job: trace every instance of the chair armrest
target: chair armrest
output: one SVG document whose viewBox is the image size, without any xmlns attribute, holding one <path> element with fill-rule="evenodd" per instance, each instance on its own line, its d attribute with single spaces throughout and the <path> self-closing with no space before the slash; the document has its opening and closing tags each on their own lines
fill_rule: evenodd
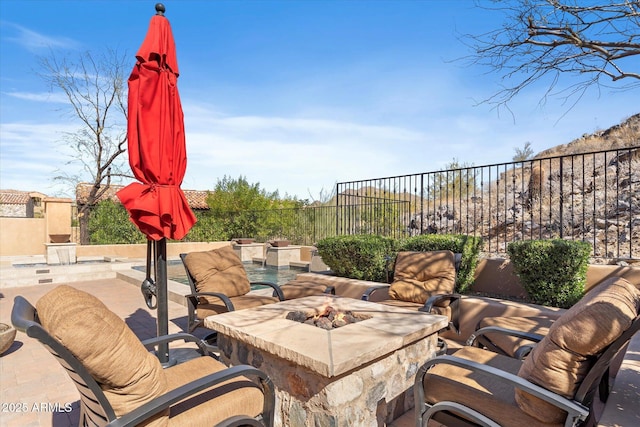
<svg viewBox="0 0 640 427">
<path fill-rule="evenodd" d="M 272 382 L 265 373 L 249 365 L 238 365 L 203 377 L 175 389 L 137 408 L 131 412 L 107 424 L 107 426 L 114 427 L 135 426 L 182 400 L 213 386 L 240 376 L 246 376 L 258 378 L 261 384 L 264 395 L 263 418 L 267 421 L 267 425 L 271 425 L 270 421 L 272 421 L 275 403 L 274 387 Z"/>
<path fill-rule="evenodd" d="M 589 409 L 575 401 L 563 397 L 511 373 L 486 365 L 469 360 L 449 355 L 445 355 L 436 357 L 428 361 L 418 369 L 414 385 L 414 394 L 416 405 L 419 402 L 424 402 L 424 378 L 430 368 L 438 364 L 446 364 L 456 366 L 476 372 L 482 373 L 488 376 L 492 376 L 500 381 L 525 391 L 567 412 L 568 416 L 566 425 L 576 425 L 576 423 L 569 422 L 569 420 L 577 421 L 586 420 L 589 414 Z"/>
<path fill-rule="evenodd" d="M 424 305 L 420 310 L 426 312 L 431 312 L 433 306 L 440 302 L 444 301 L 448 301 L 452 304 L 460 300 L 461 296 L 460 294 L 437 294 L 439 295 L 434 295 L 428 298 Z"/>
<path fill-rule="evenodd" d="M 452 412 L 462 415 L 464 418 L 474 422 L 474 423 L 483 427 L 501 427 L 501 426 L 482 414 L 466 406 L 456 402 L 446 401 L 442 401 L 433 405 L 424 413 L 422 423 L 421 425 L 429 425 L 429 422 L 436 413 L 445 411 Z"/>
<path fill-rule="evenodd" d="M 273 296 L 278 297 L 279 301 L 284 301 L 285 297 L 279 285 L 276 284 L 272 282 L 264 281 L 257 281 L 249 283 L 252 285 L 262 285 L 270 287 L 274 289 Z"/>
<path fill-rule="evenodd" d="M 461 296 L 460 294 L 454 294 L 440 294 L 431 296 L 420 310 L 427 313 L 431 313 L 433 306 L 440 302 L 445 301 L 449 301 L 452 311 L 451 318 L 449 324 L 449 328 L 454 330 L 458 335 L 460 334 L 459 319 L 459 308 Z"/>
<path fill-rule="evenodd" d="M 388 284 L 382 284 L 378 286 L 372 286 L 365 290 L 361 298 L 363 300 L 367 301 L 376 302 L 383 301 L 389 299 L 388 291 L 391 285 Z"/>
<path fill-rule="evenodd" d="M 535 346 L 533 345 L 523 345 L 516 350 L 514 354 L 515 358 L 520 360 L 524 360 L 531 352 Z"/>
<path fill-rule="evenodd" d="M 215 425 L 215 427 L 242 427 L 251 426 L 260 427 L 264 427 L 264 424 L 257 420 L 253 418 L 246 416 L 234 416 L 227 419 Z"/>
<path fill-rule="evenodd" d="M 485 335 L 490 334 L 494 334 L 505 335 L 523 339 L 537 343 L 545 337 L 541 335 L 529 332 L 514 330 L 496 326 L 488 326 L 477 330 L 471 334 L 465 344 L 469 346 L 482 347 L 486 348 L 492 351 L 506 356 L 513 357 L 498 346 L 488 337 Z M 516 352 L 515 357 L 522 360 L 531 350 L 533 346 L 521 346 Z"/>
<path fill-rule="evenodd" d="M 212 296 L 218 298 L 223 302 L 226 307 L 228 311 L 234 311 L 235 308 L 229 297 L 224 294 L 216 292 L 199 292 L 185 295 L 186 298 L 194 298 L 198 299 L 199 297 L 206 296 Z"/>
<path fill-rule="evenodd" d="M 476 340 L 481 337 L 489 333 L 493 333 L 512 336 L 529 340 L 537 343 L 541 341 L 544 337 L 543 335 L 522 331 L 509 329 L 501 327 L 495 326 L 488 326 L 477 330 L 473 334 L 472 333 L 465 344 L 471 346 L 475 345 Z"/>
<path fill-rule="evenodd" d="M 172 341 L 182 340 L 185 342 L 195 342 L 203 355 L 209 353 L 207 345 L 199 338 L 191 334 L 181 332 L 179 333 L 172 334 L 156 337 L 151 338 L 141 341 L 146 348 L 150 350 L 154 348 L 160 344 L 174 342 Z"/>
</svg>

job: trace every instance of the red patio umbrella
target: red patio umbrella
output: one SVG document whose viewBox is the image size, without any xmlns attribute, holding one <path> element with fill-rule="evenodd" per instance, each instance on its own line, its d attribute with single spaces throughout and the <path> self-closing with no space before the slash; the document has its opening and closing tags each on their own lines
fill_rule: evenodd
<svg viewBox="0 0 640 427">
<path fill-rule="evenodd" d="M 186 154 L 183 113 L 177 87 L 178 69 L 175 45 L 169 21 L 164 17 L 165 7 L 161 4 L 156 4 L 157 14 L 152 17 L 146 37 L 136 55 L 137 61 L 128 80 L 128 146 L 129 162 L 134 175 L 140 182 L 130 184 L 116 194 L 129 213 L 131 221 L 155 244 L 156 289 L 158 309 L 158 335 L 166 335 L 168 330 L 166 287 L 166 238 L 181 240 L 197 221 L 180 187 L 186 170 Z M 168 359 L 168 350 L 160 351 L 160 359 L 165 363 Z M 148 262 L 149 269 L 151 244 L 148 244 Z"/>
</svg>

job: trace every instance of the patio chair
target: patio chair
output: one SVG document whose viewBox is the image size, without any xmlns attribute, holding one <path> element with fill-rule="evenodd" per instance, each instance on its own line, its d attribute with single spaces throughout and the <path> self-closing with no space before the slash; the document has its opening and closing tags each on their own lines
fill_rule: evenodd
<svg viewBox="0 0 640 427">
<path fill-rule="evenodd" d="M 393 282 L 389 285 L 383 285 L 371 287 L 363 294 L 362 299 L 383 304 L 422 311 L 428 313 L 447 316 L 449 320 L 448 328 L 459 334 L 459 305 L 460 295 L 455 293 L 456 272 L 461 255 L 446 250 L 442 251 L 426 251 L 422 252 L 406 251 L 400 252 L 396 255 Z M 445 340 L 439 339 L 440 354 L 446 352 Z"/>
<path fill-rule="evenodd" d="M 244 425 L 273 426 L 275 398 L 272 381 L 261 371 L 246 364 L 228 368 L 206 352 L 208 347 L 194 336 L 184 333 L 159 337 L 141 342 L 123 320 L 111 311 L 94 296 L 66 285 L 61 285 L 50 291 L 37 301 L 36 308 L 20 295 L 15 298 L 11 319 L 16 329 L 41 342 L 66 370 L 78 389 L 80 400 L 79 425 L 84 426 L 237 426 Z M 196 343 L 202 355 L 164 369 L 149 348 L 176 340 Z"/>
<path fill-rule="evenodd" d="M 539 316 L 508 316 L 486 317 L 479 321 L 475 332 L 468 338 L 466 345 L 474 346 L 486 349 L 502 355 L 521 359 L 527 356 L 534 346 L 547 335 L 551 326 L 557 318 L 541 315 Z"/>
<path fill-rule="evenodd" d="M 552 324 L 560 316 L 561 312 L 550 315 L 522 316 L 504 316 L 486 317 L 480 320 L 476 326 L 476 330 L 469 338 L 466 344 L 481 347 L 511 357 L 522 358 L 526 356 L 537 342 L 547 335 Z M 612 277 L 621 277 L 638 287 L 639 270 L 622 270 L 622 271 L 604 278 L 600 282 Z"/>
<path fill-rule="evenodd" d="M 192 332 L 197 328 L 202 326 L 205 318 L 212 315 L 264 305 L 285 300 L 284 294 L 278 285 L 270 282 L 250 282 L 241 260 L 230 245 L 209 251 L 184 253 L 180 257 L 184 265 L 191 290 L 191 294 L 186 295 L 188 307 L 188 332 Z M 269 287 L 273 288 L 273 296 L 250 293 L 252 285 Z M 216 333 L 206 339 L 211 342 Z"/>
<path fill-rule="evenodd" d="M 640 330 L 640 290 L 622 278 L 611 278 L 597 286 L 552 324 L 548 334 L 535 347 L 524 361 L 475 347 L 465 346 L 453 355 L 440 356 L 428 361 L 418 370 L 414 387 L 416 407 L 416 425 L 425 425 L 432 419 L 446 425 L 489 425 L 512 426 L 534 425 L 555 426 L 589 426 L 597 424 L 600 408 L 608 396 L 609 366 L 619 353 L 625 349 L 632 336 Z"/>
</svg>

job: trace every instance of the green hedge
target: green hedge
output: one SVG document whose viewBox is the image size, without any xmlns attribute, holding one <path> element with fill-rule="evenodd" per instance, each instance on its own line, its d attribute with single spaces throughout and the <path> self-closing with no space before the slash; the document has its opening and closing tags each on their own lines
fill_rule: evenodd
<svg viewBox="0 0 640 427">
<path fill-rule="evenodd" d="M 571 241 L 558 239 L 550 240 L 536 240 L 512 242 L 507 247 L 507 252 L 510 257 L 513 267 L 529 297 L 536 304 L 565 308 L 569 308 L 583 296 L 585 287 L 589 258 L 592 248 L 589 243 L 580 241 Z"/>
<path fill-rule="evenodd" d="M 362 280 L 386 282 L 387 274 L 387 259 L 390 254 L 395 253 L 395 247 L 397 243 L 394 239 L 375 235 L 349 235 L 326 238 L 318 241 L 316 245 L 319 254 L 326 265 L 330 267 L 333 272 L 339 276 Z"/>
<path fill-rule="evenodd" d="M 352 235 L 325 238 L 317 243 L 319 253 L 325 263 L 339 276 L 363 280 L 386 282 L 393 272 L 393 262 L 399 251 L 417 251 L 450 250 L 455 253 L 461 253 L 462 257 L 457 275 L 456 292 L 466 292 L 473 283 L 475 270 L 482 245 L 482 239 L 478 237 L 462 235 L 422 235 L 400 240 L 373 235 Z"/>
</svg>

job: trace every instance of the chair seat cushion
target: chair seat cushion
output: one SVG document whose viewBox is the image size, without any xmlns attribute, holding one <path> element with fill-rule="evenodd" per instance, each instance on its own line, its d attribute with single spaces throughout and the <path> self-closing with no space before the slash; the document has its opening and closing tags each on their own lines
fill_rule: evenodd
<svg viewBox="0 0 640 427">
<path fill-rule="evenodd" d="M 403 308 L 411 310 L 417 310 L 421 309 L 425 305 L 418 303 L 391 299 L 387 300 L 379 301 L 378 303 L 396 307 Z M 449 319 L 451 319 L 451 306 L 443 307 L 437 306 L 433 306 L 430 313 L 433 314 L 446 316 Z"/>
<path fill-rule="evenodd" d="M 606 280 L 588 292 L 585 296 L 553 323 L 546 337 L 539 343 L 525 360 L 519 372 L 519 376 L 567 398 L 573 398 L 578 388 L 591 367 L 594 357 L 615 340 L 630 326 L 637 315 L 640 304 L 640 291 L 626 280 L 614 277 Z M 541 400 L 521 390 L 516 390 L 516 400 L 521 408 L 532 416 L 545 423 L 561 422 L 567 416 L 564 412 Z"/>
<path fill-rule="evenodd" d="M 510 317 L 506 316 L 500 317 L 484 317 L 478 324 L 477 329 L 493 326 L 513 330 L 533 333 L 544 336 L 548 335 L 549 329 L 555 320 L 555 318 L 540 315 L 542 316 L 519 317 L 519 316 Z M 516 350 L 526 344 L 532 344 L 532 341 L 498 333 L 489 333 L 484 335 L 508 355 L 514 357 Z"/>
<path fill-rule="evenodd" d="M 277 302 L 280 300 L 276 297 L 263 296 L 261 295 L 248 294 L 246 295 L 238 296 L 230 298 L 231 301 L 234 306 L 234 310 L 239 310 L 256 307 Z M 215 303 L 198 304 L 197 309 L 197 316 L 199 319 L 203 319 L 209 316 L 228 312 L 227 308 L 222 302 L 222 301 L 216 298 L 210 298 L 217 302 Z"/>
<path fill-rule="evenodd" d="M 425 401 L 432 404 L 441 401 L 454 400 L 479 412 L 501 425 L 508 426 L 540 426 L 540 422 L 521 410 L 516 403 L 514 397 L 514 387 L 492 376 L 452 365 L 438 364 L 429 370 L 424 378 L 423 384 L 425 395 Z M 463 347 L 455 352 L 454 356 L 491 366 L 513 374 L 517 373 L 522 363 L 521 361 L 489 351 L 473 347 Z M 556 427 L 563 424 L 551 424 Z"/>
<path fill-rule="evenodd" d="M 263 411 L 263 394 L 258 386 L 244 376 L 239 378 L 208 389 L 171 407 L 169 419 L 169 426 L 202 427 L 212 426 L 229 417 L 236 415 L 246 415 L 255 417 Z M 210 374 L 223 370 L 226 366 L 210 357 L 199 357 L 166 369 L 165 370 L 169 391 L 173 390 L 181 386 Z"/>
<path fill-rule="evenodd" d="M 197 252 L 192 252 L 186 255 L 184 259 L 184 263 L 188 270 L 195 280 L 195 285 L 197 292 L 214 292 L 221 293 L 229 297 L 239 296 L 251 292 L 250 283 L 242 262 L 231 246 L 225 246 L 220 248 L 209 251 Z M 216 298 L 212 297 L 202 297 L 215 305 L 218 302 Z"/>
<path fill-rule="evenodd" d="M 61 285 L 50 291 L 38 300 L 36 307 L 42 326 L 77 358 L 100 385 L 118 417 L 125 414 L 165 393 L 167 389 L 167 383 L 161 366 L 157 358 L 147 350 L 123 320 L 107 308 L 102 302 L 92 295 L 66 285 Z M 158 426 L 167 424 L 166 414 L 161 414 L 144 425 Z"/>
<path fill-rule="evenodd" d="M 309 280 L 299 279 L 301 280 L 293 280 L 288 282 L 280 287 L 285 297 L 285 300 L 295 299 L 310 296 L 324 294 L 327 287 L 326 285 Z"/>
<path fill-rule="evenodd" d="M 455 254 L 450 251 L 438 251 L 416 252 L 404 251 L 398 253 L 395 264 L 394 275 L 394 280 L 391 285 L 389 291 L 390 298 L 424 304 L 430 296 L 440 294 L 449 294 L 454 292 L 456 275 L 455 270 Z M 449 300 L 439 303 L 444 306 L 449 304 Z"/>
</svg>

